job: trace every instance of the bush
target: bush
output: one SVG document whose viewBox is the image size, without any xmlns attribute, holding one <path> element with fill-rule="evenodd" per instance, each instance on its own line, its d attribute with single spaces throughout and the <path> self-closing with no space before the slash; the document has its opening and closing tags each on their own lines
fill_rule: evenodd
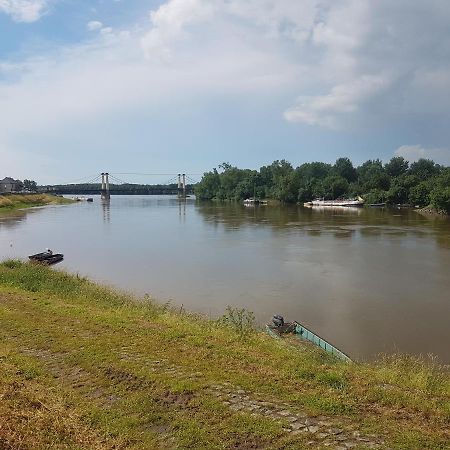
<svg viewBox="0 0 450 450">
<path fill-rule="evenodd" d="M 429 186 L 427 182 L 421 182 L 416 186 L 412 187 L 409 194 L 409 202 L 413 205 L 417 205 L 421 207 L 426 206 L 430 204 L 430 190 Z"/>
<path fill-rule="evenodd" d="M 369 192 L 369 193 L 364 196 L 364 198 L 367 204 L 371 204 L 382 203 L 386 201 L 386 191 L 376 189 Z"/>
<path fill-rule="evenodd" d="M 445 188 L 433 190 L 431 194 L 431 203 L 433 207 L 439 210 L 445 211 L 445 212 L 450 214 L 450 187 Z"/>
<path fill-rule="evenodd" d="M 253 312 L 243 309 L 235 308 L 228 306 L 224 315 L 219 319 L 219 323 L 227 326 L 235 330 L 238 334 L 241 339 L 247 338 L 255 329 L 255 317 Z"/>
</svg>

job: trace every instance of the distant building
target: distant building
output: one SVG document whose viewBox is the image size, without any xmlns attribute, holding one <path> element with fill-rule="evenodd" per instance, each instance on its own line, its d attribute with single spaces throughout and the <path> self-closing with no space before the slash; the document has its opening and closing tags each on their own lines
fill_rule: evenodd
<svg viewBox="0 0 450 450">
<path fill-rule="evenodd" d="M 0 180 L 0 193 L 9 193 L 21 191 L 23 188 L 23 183 L 19 180 L 13 180 L 15 179 L 8 177 L 6 177 L 2 180 Z"/>
</svg>

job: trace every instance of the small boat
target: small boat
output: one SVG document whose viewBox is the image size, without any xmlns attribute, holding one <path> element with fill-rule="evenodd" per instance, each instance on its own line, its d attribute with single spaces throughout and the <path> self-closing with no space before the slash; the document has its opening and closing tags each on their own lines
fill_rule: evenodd
<svg viewBox="0 0 450 450">
<path fill-rule="evenodd" d="M 46 251 L 44 252 L 29 256 L 29 258 L 31 261 L 46 265 L 52 265 L 60 262 L 64 259 L 64 255 L 62 254 L 56 254 L 51 251 Z"/>
<path fill-rule="evenodd" d="M 279 315 L 275 315 L 272 320 L 272 323 L 266 325 L 266 330 L 272 337 L 279 338 L 284 334 L 292 334 L 301 340 L 305 340 L 310 342 L 326 351 L 347 362 L 351 362 L 349 356 L 298 322 L 284 322 L 284 318 Z"/>
<path fill-rule="evenodd" d="M 87 198 L 87 200 L 85 201 L 89 202 L 93 202 L 94 201 L 93 198 Z"/>
<path fill-rule="evenodd" d="M 243 204 L 246 206 L 262 205 L 266 205 L 268 204 L 267 200 L 261 200 L 254 198 L 248 198 L 243 201 Z"/>
<path fill-rule="evenodd" d="M 371 207 L 378 208 L 385 207 L 386 205 L 385 201 L 384 203 L 375 203 L 366 205 L 366 206 Z"/>
</svg>

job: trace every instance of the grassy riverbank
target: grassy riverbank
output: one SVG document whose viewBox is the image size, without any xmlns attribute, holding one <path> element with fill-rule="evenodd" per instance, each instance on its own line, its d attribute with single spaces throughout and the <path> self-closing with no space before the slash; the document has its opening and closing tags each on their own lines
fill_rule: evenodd
<svg viewBox="0 0 450 450">
<path fill-rule="evenodd" d="M 7 260 L 0 268 L 0 449 L 153 449 L 172 448 L 217 449 L 380 448 L 411 449 L 448 448 L 450 416 L 450 384 L 448 372 L 434 364 L 409 357 L 393 357 L 374 364 L 346 364 L 310 346 L 292 347 L 289 343 L 271 339 L 265 334 L 173 310 L 147 299 L 137 299 L 95 284 L 83 278 L 46 268 Z"/>
<path fill-rule="evenodd" d="M 5 210 L 9 210 L 20 209 L 39 206 L 43 206 L 53 204 L 67 204 L 72 202 L 72 200 L 48 194 L 11 194 L 9 195 L 0 195 L 0 212 Z"/>
</svg>

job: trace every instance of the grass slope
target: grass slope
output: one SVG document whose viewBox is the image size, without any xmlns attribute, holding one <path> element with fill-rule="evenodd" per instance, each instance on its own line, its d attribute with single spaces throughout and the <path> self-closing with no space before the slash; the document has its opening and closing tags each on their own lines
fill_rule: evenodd
<svg viewBox="0 0 450 450">
<path fill-rule="evenodd" d="M 138 299 L 66 273 L 16 261 L 0 263 L 0 449 L 220 449 L 381 448 L 405 449 L 448 448 L 450 415 L 450 384 L 448 372 L 431 361 L 402 356 L 391 357 L 374 364 L 346 364 L 308 345 L 295 347 L 287 342 L 273 340 L 262 332 L 244 333 L 228 325 L 190 314 L 177 313 L 146 298 Z"/>
<path fill-rule="evenodd" d="M 64 204 L 71 203 L 71 200 L 65 198 L 47 194 L 11 194 L 9 195 L 0 195 L 0 211 L 5 210 L 20 209 L 32 207 L 41 206 L 52 204 Z"/>
</svg>

